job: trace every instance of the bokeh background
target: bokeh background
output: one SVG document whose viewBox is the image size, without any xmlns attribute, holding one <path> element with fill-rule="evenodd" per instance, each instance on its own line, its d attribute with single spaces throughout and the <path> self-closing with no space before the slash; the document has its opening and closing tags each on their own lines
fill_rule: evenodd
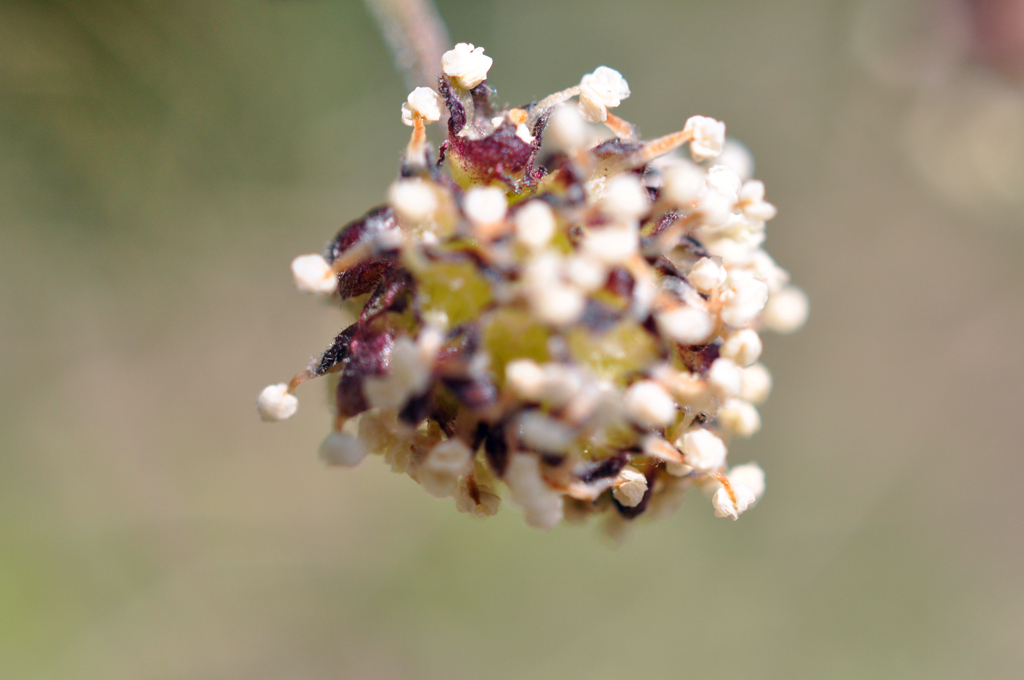
<svg viewBox="0 0 1024 680">
<path fill-rule="evenodd" d="M 802 333 L 767 339 L 766 361 L 777 378 L 759 436 L 733 446 L 732 461 L 757 460 L 768 472 L 764 502 L 736 523 L 717 519 L 699 492 L 669 521 L 639 524 L 626 545 L 614 547 L 595 526 L 532 531 L 510 505 L 489 521 L 461 515 L 373 458 L 356 470 L 325 470 L 314 454 L 330 423 L 325 393 L 307 385 L 297 417 L 275 426 L 258 423 L 253 400 L 263 385 L 287 378 L 341 328 L 339 313 L 293 291 L 287 266 L 294 255 L 316 250 L 345 222 L 382 201 L 407 137 L 398 115 L 406 90 L 365 7 L 354 0 L 241 0 L 218 2 L 0 1 L 0 522 L 0 677 L 13 679 L 628 678 L 1024 678 L 1024 394 L 1024 80 L 1024 12 L 1017 0 L 438 1 L 453 38 L 486 46 L 500 98 L 516 105 L 572 84 L 601 63 L 620 69 L 634 91 L 618 112 L 651 136 L 678 129 L 692 113 L 718 117 L 752 149 L 779 216 L 770 226 L 768 249 L 811 297 L 812 317 Z"/>
</svg>

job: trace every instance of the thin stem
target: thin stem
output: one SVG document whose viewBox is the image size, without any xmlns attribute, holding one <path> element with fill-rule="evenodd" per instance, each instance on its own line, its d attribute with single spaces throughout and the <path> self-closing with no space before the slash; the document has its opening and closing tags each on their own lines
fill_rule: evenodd
<svg viewBox="0 0 1024 680">
<path fill-rule="evenodd" d="M 543 113 L 557 105 L 566 101 L 572 97 L 578 95 L 581 87 L 577 85 L 549 95 L 540 101 L 534 108 L 533 120 L 539 119 Z"/>
<path fill-rule="evenodd" d="M 440 73 L 441 55 L 451 47 L 447 29 L 432 0 L 363 0 L 376 20 L 393 55 L 396 67 L 403 75 L 408 89 L 418 86 L 435 87 Z"/>
</svg>

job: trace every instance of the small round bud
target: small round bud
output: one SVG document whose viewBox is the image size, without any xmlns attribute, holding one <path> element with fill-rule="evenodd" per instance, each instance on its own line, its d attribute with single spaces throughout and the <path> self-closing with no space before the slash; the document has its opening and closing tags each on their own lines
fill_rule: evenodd
<svg viewBox="0 0 1024 680">
<path fill-rule="evenodd" d="M 647 192 L 635 175 L 631 173 L 622 173 L 612 178 L 606 183 L 603 195 L 599 203 L 601 210 L 607 215 L 618 220 L 629 221 L 636 220 L 646 215 L 650 210 L 650 205 Z"/>
<path fill-rule="evenodd" d="M 742 370 L 733 360 L 723 357 L 713 361 L 706 375 L 709 387 L 720 397 L 725 398 L 737 396 L 742 388 Z"/>
<path fill-rule="evenodd" d="M 432 184 L 419 178 L 398 180 L 392 184 L 388 192 L 389 203 L 403 220 L 410 224 L 421 224 L 433 219 L 439 208 L 437 197 Z"/>
<path fill-rule="evenodd" d="M 693 116 L 687 120 L 684 129 L 684 133 L 691 133 L 690 151 L 695 162 L 702 162 L 721 154 L 725 138 L 725 124 L 712 118 L 701 116 Z"/>
<path fill-rule="evenodd" d="M 730 204 L 735 204 L 739 198 L 739 192 L 741 188 L 741 180 L 735 171 L 730 167 L 723 165 L 714 165 L 707 171 L 706 184 L 709 190 L 714 191 L 725 197 Z"/>
<path fill-rule="evenodd" d="M 696 206 L 697 210 L 703 219 L 704 223 L 709 226 L 720 226 L 726 223 L 733 214 L 733 204 L 727 197 L 720 193 L 715 191 L 706 191 L 700 196 Z"/>
<path fill-rule="evenodd" d="M 757 409 L 750 403 L 741 399 L 728 398 L 720 408 L 717 415 L 718 421 L 727 429 L 742 437 L 749 438 L 761 429 L 761 420 Z"/>
<path fill-rule="evenodd" d="M 628 225 L 611 225 L 601 228 L 596 228 L 587 233 L 582 242 L 582 252 L 604 265 L 613 266 L 622 264 L 632 257 L 639 249 L 639 242 L 636 229 Z"/>
<path fill-rule="evenodd" d="M 724 464 L 727 452 L 724 442 L 717 436 L 707 429 L 699 428 L 687 432 L 677 442 L 677 447 L 683 452 L 687 465 L 696 470 L 707 473 L 716 471 Z"/>
<path fill-rule="evenodd" d="M 566 275 L 571 282 L 585 291 L 596 291 L 604 286 L 608 277 L 607 264 L 588 254 L 578 254 L 568 257 L 565 262 Z"/>
<path fill-rule="evenodd" d="M 709 339 L 715 328 L 715 321 L 706 311 L 697 307 L 685 306 L 656 314 L 655 318 L 659 331 L 670 339 L 682 345 L 698 345 Z"/>
<path fill-rule="evenodd" d="M 724 518 L 729 517 L 735 520 L 756 502 L 755 494 L 750 488 L 742 484 L 731 484 L 733 495 L 723 486 L 716 491 L 712 501 L 716 517 Z"/>
<path fill-rule="evenodd" d="M 716 163 L 729 166 L 738 174 L 742 181 L 746 181 L 753 177 L 755 165 L 753 157 L 749 150 L 744 144 L 731 138 L 727 138 L 723 146 L 722 151 L 716 158 Z"/>
<path fill-rule="evenodd" d="M 336 276 L 332 270 L 330 265 L 322 255 L 316 254 L 298 256 L 291 262 L 291 270 L 295 284 L 301 292 L 323 295 L 332 295 L 336 290 L 338 285 Z"/>
<path fill-rule="evenodd" d="M 359 464 L 367 455 L 368 451 L 364 443 L 357 437 L 342 432 L 332 432 L 322 443 L 319 449 L 319 456 L 326 463 L 330 465 L 338 465 L 348 467 L 353 467 Z"/>
<path fill-rule="evenodd" d="M 633 383 L 626 391 L 624 397 L 624 404 L 628 417 L 642 427 L 655 428 L 664 428 L 672 422 L 676 414 L 676 404 L 670 395 L 661 385 L 651 380 L 643 380 Z"/>
<path fill-rule="evenodd" d="M 575 322 L 583 312 L 587 300 L 581 291 L 573 287 L 563 285 L 554 287 L 548 291 L 546 295 L 538 292 L 537 296 L 533 298 L 533 310 L 542 321 L 556 325 L 565 325 Z"/>
<path fill-rule="evenodd" d="M 506 383 L 520 398 L 529 401 L 540 401 L 543 396 L 545 388 L 545 373 L 539 364 L 529 359 L 517 359 L 507 363 L 505 369 Z"/>
<path fill-rule="evenodd" d="M 257 410 L 262 420 L 266 422 L 273 422 L 287 419 L 294 415 L 298 406 L 298 400 L 294 395 L 288 392 L 288 386 L 285 382 L 267 386 L 260 393 L 257 400 Z"/>
<path fill-rule="evenodd" d="M 806 322 L 809 312 L 809 303 L 806 294 L 798 287 L 790 285 L 784 287 L 770 298 L 764 308 L 763 321 L 766 327 L 778 333 L 791 333 L 802 327 Z"/>
<path fill-rule="evenodd" d="M 755 463 L 748 463 L 731 468 L 727 474 L 728 481 L 734 485 L 743 485 L 751 489 L 754 494 L 756 501 L 763 497 L 765 490 L 765 474 L 763 469 Z"/>
<path fill-rule="evenodd" d="M 586 302 L 586 298 L 582 291 L 575 286 L 566 284 L 562 279 L 563 260 L 555 253 L 547 252 L 534 258 L 525 268 L 522 278 L 523 285 L 533 311 L 543 322 L 558 325 L 568 324 L 577 320 L 583 312 Z"/>
<path fill-rule="evenodd" d="M 720 356 L 731 359 L 742 367 L 748 367 L 755 363 L 762 353 L 763 345 L 760 337 L 757 332 L 751 329 L 744 329 L 731 334 L 725 341 L 720 349 Z"/>
<path fill-rule="evenodd" d="M 408 126 L 414 126 L 414 118 L 418 116 L 427 123 L 433 123 L 440 119 L 444 105 L 444 100 L 433 89 L 426 87 L 416 87 L 408 96 L 407 100 L 402 106 L 402 119 L 404 124 Z"/>
<path fill-rule="evenodd" d="M 491 227 L 503 221 L 507 211 L 507 201 L 505 192 L 496 187 L 476 187 L 467 191 L 463 201 L 463 210 L 467 218 L 478 228 L 484 228 Z"/>
<path fill-rule="evenodd" d="M 531 249 L 537 249 L 545 247 L 554 236 L 556 225 L 555 217 L 550 207 L 546 202 L 538 200 L 531 200 L 521 207 L 514 215 L 516 241 Z"/>
<path fill-rule="evenodd" d="M 508 463 L 504 478 L 510 489 L 512 502 L 523 509 L 527 524 L 536 528 L 549 529 L 556 525 L 563 518 L 563 501 L 561 495 L 549 488 L 541 476 L 539 461 L 535 456 L 526 454 L 517 454 L 512 456 Z"/>
<path fill-rule="evenodd" d="M 750 218 L 762 221 L 771 220 L 777 213 L 776 207 L 764 200 L 765 190 L 763 182 L 756 180 L 751 180 L 743 184 L 738 196 L 739 200 L 743 205 L 743 212 Z"/>
<path fill-rule="evenodd" d="M 766 400 L 770 393 L 772 386 L 772 380 L 771 375 L 767 368 L 761 363 L 756 363 L 743 370 L 741 391 L 739 396 L 743 399 L 754 404 L 761 404 Z"/>
<path fill-rule="evenodd" d="M 588 126 L 575 107 L 559 105 L 554 110 L 544 131 L 544 145 L 551 144 L 556 148 L 565 151 L 572 151 L 587 148 L 592 145 L 594 138 L 594 130 Z"/>
<path fill-rule="evenodd" d="M 545 415 L 539 411 L 531 410 L 523 413 L 519 419 L 519 437 L 527 447 L 542 453 L 563 453 L 572 445 L 576 433 L 568 426 L 556 419 Z"/>
<path fill-rule="evenodd" d="M 458 86 L 464 89 L 472 89 L 485 80 L 493 61 L 490 57 L 484 56 L 484 47 L 475 47 L 470 43 L 458 43 L 453 50 L 446 52 L 442 55 L 442 71 L 447 76 Z"/>
<path fill-rule="evenodd" d="M 706 174 L 704 169 L 688 161 L 681 161 L 672 165 L 663 171 L 663 185 L 662 196 L 680 206 L 687 206 L 698 198 L 706 183 Z"/>
<path fill-rule="evenodd" d="M 722 266 L 710 258 L 705 257 L 697 261 L 691 269 L 686 278 L 694 288 L 699 291 L 706 294 L 718 289 L 725 281 L 727 277 L 727 272 Z"/>
<path fill-rule="evenodd" d="M 364 381 L 363 391 L 370 405 L 375 408 L 396 409 L 401 408 L 411 397 L 421 394 L 429 384 L 432 358 L 424 357 L 420 346 L 406 337 L 398 337 L 391 351 L 388 373 L 380 377 L 370 376 Z"/>
<path fill-rule="evenodd" d="M 760 314 L 768 299 L 768 288 L 766 282 L 749 275 L 732 276 L 722 297 L 723 307 L 721 316 L 723 321 L 734 328 L 748 325 Z"/>
<path fill-rule="evenodd" d="M 620 504 L 626 507 L 635 507 L 640 504 L 648 488 L 647 479 L 639 470 L 631 466 L 625 466 L 620 472 L 613 483 L 613 496 Z"/>
<path fill-rule="evenodd" d="M 440 475 L 446 475 L 454 479 L 467 474 L 472 471 L 472 464 L 473 452 L 465 443 L 458 439 L 452 438 L 439 443 L 431 450 L 423 464 L 423 468 Z"/>
<path fill-rule="evenodd" d="M 544 373 L 544 386 L 541 398 L 545 403 L 549 404 L 554 408 L 561 408 L 567 405 L 579 395 L 584 386 L 583 378 L 579 369 L 573 366 L 561 363 L 554 362 L 545 364 L 542 368 Z"/>
</svg>

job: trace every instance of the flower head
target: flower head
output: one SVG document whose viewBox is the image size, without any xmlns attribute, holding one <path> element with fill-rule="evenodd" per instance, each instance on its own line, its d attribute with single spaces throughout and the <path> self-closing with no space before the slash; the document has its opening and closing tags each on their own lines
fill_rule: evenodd
<svg viewBox="0 0 1024 680">
<path fill-rule="evenodd" d="M 502 484 L 531 527 L 550 528 L 564 518 L 611 512 L 625 520 L 675 507 L 683 489 L 694 484 L 712 492 L 715 514 L 736 519 L 764 494 L 764 474 L 753 464 L 727 469 L 729 440 L 753 435 L 762 425 L 756 405 L 767 399 L 772 379 L 760 360 L 763 328 L 792 332 L 807 318 L 807 299 L 763 249 L 765 222 L 776 215 L 761 183 L 748 177 L 752 161 L 700 165 L 723 151 L 725 124 L 698 115 L 680 131 L 643 142 L 631 124 L 607 112 L 631 94 L 623 76 L 601 66 L 577 85 L 521 107 L 497 107 L 484 81 L 492 60 L 471 44 L 461 43 L 444 55 L 437 91 L 417 87 L 403 105 L 403 121 L 414 127 L 398 179 L 387 189 L 387 203 L 344 226 L 320 254 L 297 257 L 291 267 L 297 288 L 355 308 L 358 317 L 291 381 L 265 387 L 256 404 L 263 420 L 284 420 L 297 410 L 294 390 L 309 379 L 333 374 L 334 427 L 319 451 L 328 465 L 355 466 L 369 454 L 381 454 L 394 471 L 408 475 L 433 497 L 453 499 L 458 510 L 485 517 L 497 512 Z M 436 150 L 429 145 L 425 125 L 440 119 L 442 104 L 448 111 L 448 138 Z M 606 142 L 591 123 L 601 123 L 617 137 Z M 669 154 L 688 143 L 693 162 Z M 563 106 L 577 96 L 579 108 Z"/>
</svg>

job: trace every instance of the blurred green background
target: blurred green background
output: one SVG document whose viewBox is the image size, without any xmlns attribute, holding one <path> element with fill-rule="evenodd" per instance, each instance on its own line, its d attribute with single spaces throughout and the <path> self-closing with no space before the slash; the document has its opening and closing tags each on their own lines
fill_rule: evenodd
<svg viewBox="0 0 1024 680">
<path fill-rule="evenodd" d="M 1024 380 L 1024 96 L 1011 49 L 1000 50 L 977 17 L 992 3 L 925 0 L 438 2 L 453 39 L 485 45 L 500 98 L 517 105 L 570 85 L 602 63 L 621 70 L 634 91 L 618 112 L 651 136 L 678 129 L 692 113 L 718 117 L 751 148 L 780 216 L 770 224 L 768 249 L 811 297 L 811 322 L 796 336 L 767 338 L 766 360 L 777 380 L 759 436 L 733 446 L 732 461 L 757 460 L 768 472 L 766 499 L 737 523 L 718 519 L 698 492 L 667 522 L 640 523 L 627 545 L 614 548 L 594 526 L 532 531 L 510 505 L 489 521 L 461 515 L 374 459 L 355 470 L 325 470 L 314 454 L 331 421 L 325 393 L 309 385 L 296 418 L 276 426 L 258 423 L 253 400 L 264 384 L 288 378 L 340 330 L 341 315 L 294 291 L 287 266 L 294 255 L 317 250 L 341 225 L 383 200 L 408 134 L 398 115 L 407 90 L 364 6 L 353 0 L 4 2 L 0 2 L 0 551 L 0 678 L 133 679 L 522 678 L 1024 678 L 1024 482 L 1022 384 Z"/>
</svg>

